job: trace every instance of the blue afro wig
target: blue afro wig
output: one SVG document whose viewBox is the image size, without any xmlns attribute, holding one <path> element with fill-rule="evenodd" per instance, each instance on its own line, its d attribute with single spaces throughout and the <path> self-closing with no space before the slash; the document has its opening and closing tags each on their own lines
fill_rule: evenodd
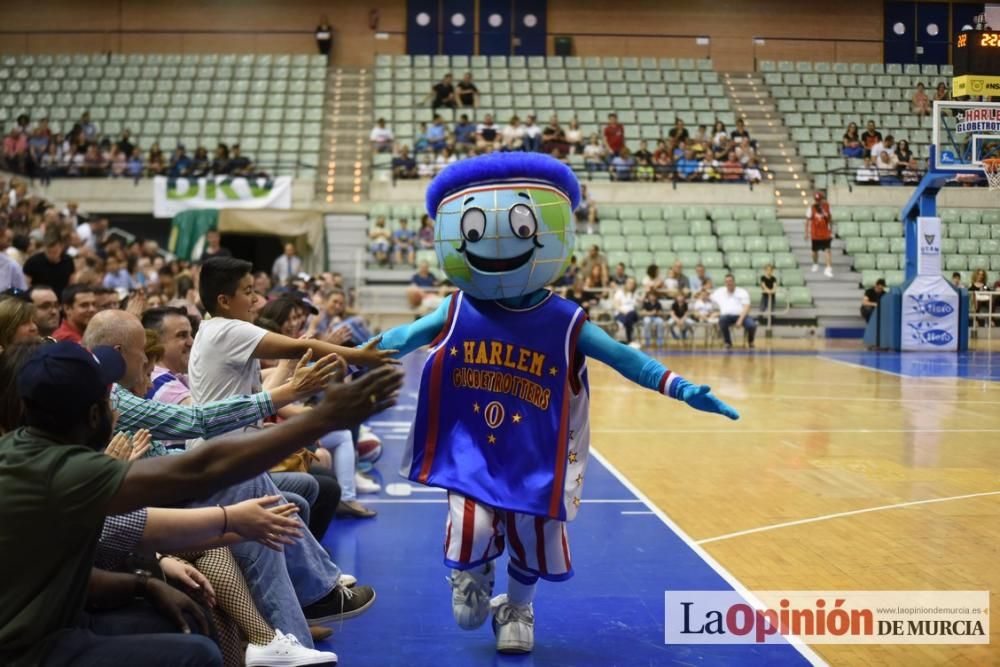
<svg viewBox="0 0 1000 667">
<path fill-rule="evenodd" d="M 426 207 L 428 215 L 434 220 L 440 202 L 449 195 L 474 185 L 496 183 L 507 181 L 534 181 L 553 186 L 562 191 L 570 199 L 571 211 L 578 207 L 580 199 L 580 188 L 577 178 L 571 169 L 560 161 L 545 154 L 525 152 L 497 152 L 461 160 L 445 168 L 429 185 L 426 195 Z"/>
</svg>

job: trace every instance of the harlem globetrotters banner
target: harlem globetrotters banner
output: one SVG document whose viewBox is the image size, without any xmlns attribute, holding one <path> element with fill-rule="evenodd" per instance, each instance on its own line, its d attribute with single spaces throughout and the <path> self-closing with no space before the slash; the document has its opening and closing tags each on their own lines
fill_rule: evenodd
<svg viewBox="0 0 1000 667">
<path fill-rule="evenodd" d="M 179 178 L 155 177 L 153 182 L 154 198 L 154 216 L 160 218 L 170 218 L 183 211 L 195 209 L 213 209 L 236 208 L 253 209 L 266 208 L 291 209 L 292 178 L 287 176 L 273 177 L 240 177 L 216 176 L 204 178 Z"/>
<path fill-rule="evenodd" d="M 957 351 L 958 345 L 959 311 L 958 294 L 941 275 L 941 220 L 936 217 L 919 217 L 917 223 L 917 275 L 907 287 L 902 297 L 902 316 L 901 341 L 903 350 L 936 351 Z"/>
</svg>

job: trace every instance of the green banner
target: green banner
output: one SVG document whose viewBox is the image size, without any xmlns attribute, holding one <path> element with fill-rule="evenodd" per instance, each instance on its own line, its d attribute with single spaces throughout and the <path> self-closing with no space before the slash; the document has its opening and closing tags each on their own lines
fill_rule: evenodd
<svg viewBox="0 0 1000 667">
<path fill-rule="evenodd" d="M 172 219 L 169 243 L 169 251 L 184 260 L 191 260 L 197 248 L 200 257 L 200 249 L 204 243 L 204 238 L 207 231 L 218 228 L 219 210 L 215 209 L 203 209 L 180 212 Z"/>
</svg>

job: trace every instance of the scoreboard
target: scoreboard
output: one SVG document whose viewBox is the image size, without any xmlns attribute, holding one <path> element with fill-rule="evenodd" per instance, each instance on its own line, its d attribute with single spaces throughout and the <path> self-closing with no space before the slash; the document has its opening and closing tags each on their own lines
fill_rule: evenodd
<svg viewBox="0 0 1000 667">
<path fill-rule="evenodd" d="M 972 96 L 1000 97 L 1000 31 L 987 31 L 971 30 L 959 32 L 954 42 L 952 63 L 954 68 L 953 97 Z"/>
</svg>

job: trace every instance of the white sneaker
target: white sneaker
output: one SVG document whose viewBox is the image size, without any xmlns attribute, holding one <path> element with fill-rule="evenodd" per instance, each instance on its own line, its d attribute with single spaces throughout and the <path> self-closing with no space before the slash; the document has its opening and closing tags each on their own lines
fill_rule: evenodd
<svg viewBox="0 0 1000 667">
<path fill-rule="evenodd" d="M 275 629 L 275 638 L 265 646 L 249 644 L 246 651 L 245 660 L 246 667 L 294 667 L 308 665 L 335 665 L 339 659 L 335 653 L 321 651 L 305 648 L 293 634 L 284 635 L 280 630 Z"/>
<path fill-rule="evenodd" d="M 511 654 L 529 653 L 533 650 L 534 638 L 533 626 L 534 622 L 532 605 L 522 606 L 514 605 L 509 602 L 507 594 L 502 594 L 491 601 L 490 606 L 494 613 L 492 624 L 497 642 L 497 652 Z"/>
<path fill-rule="evenodd" d="M 641 349 L 641 345 L 638 341 L 634 341 L 628 344 L 631 348 L 637 349 Z"/>
<path fill-rule="evenodd" d="M 824 275 L 829 278 L 835 277 L 834 276 L 832 268 L 832 267 L 828 266 L 824 269 Z"/>
<path fill-rule="evenodd" d="M 338 584 L 346 588 L 350 588 L 354 587 L 357 583 L 357 578 L 353 575 L 342 572 L 338 580 Z"/>
<path fill-rule="evenodd" d="M 811 268 L 811 272 L 816 273 L 819 269 L 819 265 L 815 263 L 814 263 Z"/>
<path fill-rule="evenodd" d="M 381 486 L 370 478 L 367 477 L 359 473 L 355 473 L 355 484 L 357 493 L 368 494 L 373 494 L 377 493 L 381 490 Z"/>
<path fill-rule="evenodd" d="M 377 444 L 381 444 L 381 440 L 370 427 L 362 423 L 359 427 L 359 432 L 358 443 L 372 441 Z"/>
<path fill-rule="evenodd" d="M 490 597 L 493 591 L 495 576 L 495 567 L 491 561 L 485 565 L 485 570 L 480 572 L 469 570 L 453 570 L 451 576 L 446 579 L 453 588 L 452 599 L 453 616 L 461 629 L 472 630 L 481 627 L 488 617 L 490 610 Z"/>
</svg>

